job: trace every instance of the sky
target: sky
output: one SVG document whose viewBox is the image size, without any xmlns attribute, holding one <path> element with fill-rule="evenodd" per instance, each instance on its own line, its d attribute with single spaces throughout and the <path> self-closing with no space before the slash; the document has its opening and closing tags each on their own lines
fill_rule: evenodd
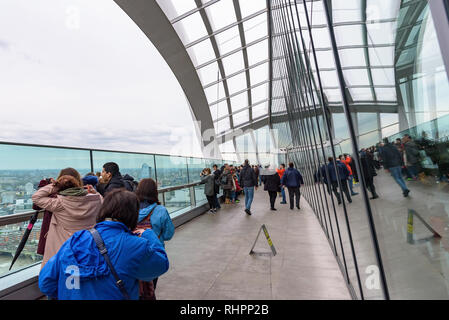
<svg viewBox="0 0 449 320">
<path fill-rule="evenodd" d="M 149 40 L 128 16 L 112 0 L 0 0 L 0 141 L 16 142 L 128 151 L 149 152 L 190 156 L 202 156 L 187 101 L 181 88 L 169 67 Z"/>
</svg>

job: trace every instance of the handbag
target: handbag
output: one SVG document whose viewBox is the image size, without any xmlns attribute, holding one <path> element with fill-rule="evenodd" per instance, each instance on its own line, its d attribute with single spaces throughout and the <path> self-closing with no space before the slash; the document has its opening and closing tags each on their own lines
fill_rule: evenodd
<svg viewBox="0 0 449 320">
<path fill-rule="evenodd" d="M 130 300 L 128 293 L 125 288 L 123 282 L 119 277 L 116 271 L 111 262 L 107 253 L 107 249 L 101 236 L 98 231 L 94 228 L 88 230 L 91 234 L 100 252 L 103 256 L 116 282 L 116 285 L 126 300 Z"/>
</svg>

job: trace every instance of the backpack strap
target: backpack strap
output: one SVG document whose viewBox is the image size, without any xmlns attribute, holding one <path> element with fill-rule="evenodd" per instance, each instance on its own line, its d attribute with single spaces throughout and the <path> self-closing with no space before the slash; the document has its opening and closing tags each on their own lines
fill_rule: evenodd
<svg viewBox="0 0 449 320">
<path fill-rule="evenodd" d="M 140 226 L 142 227 L 146 227 L 141 224 L 143 222 L 148 222 L 148 224 L 146 224 L 147 227 L 152 229 L 151 218 L 152 215 L 155 209 L 158 205 L 156 204 L 151 210 L 149 214 L 143 219 L 138 223 L 138 227 Z M 158 236 L 159 239 L 162 233 L 162 228 L 161 231 L 159 235 Z"/>
<path fill-rule="evenodd" d="M 102 238 L 98 231 L 94 228 L 88 230 L 91 234 L 100 252 L 103 256 L 116 282 L 116 284 L 119 289 L 126 300 L 130 299 L 123 282 L 119 277 L 116 271 L 111 262 L 107 253 L 107 248 L 106 248 Z"/>
</svg>

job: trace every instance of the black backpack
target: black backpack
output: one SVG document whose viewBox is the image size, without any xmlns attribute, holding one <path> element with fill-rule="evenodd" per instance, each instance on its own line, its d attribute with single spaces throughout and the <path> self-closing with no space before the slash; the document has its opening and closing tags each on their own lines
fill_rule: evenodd
<svg viewBox="0 0 449 320">
<path fill-rule="evenodd" d="M 124 186 L 128 191 L 135 192 L 137 188 L 138 184 L 131 176 L 127 175 L 125 175 L 125 176 L 122 181 L 123 181 Z"/>
<path fill-rule="evenodd" d="M 223 185 L 227 185 L 227 174 L 225 175 L 223 175 L 220 180 L 220 184 Z"/>
</svg>

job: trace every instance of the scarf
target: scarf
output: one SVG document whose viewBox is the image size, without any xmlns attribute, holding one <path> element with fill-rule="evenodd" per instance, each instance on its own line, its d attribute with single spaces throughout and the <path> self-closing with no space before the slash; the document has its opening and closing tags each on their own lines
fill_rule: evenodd
<svg viewBox="0 0 449 320">
<path fill-rule="evenodd" d="M 74 188 L 69 188 L 65 190 L 58 192 L 59 195 L 66 196 L 84 196 L 88 194 L 87 190 L 81 187 L 72 187 Z"/>
</svg>

